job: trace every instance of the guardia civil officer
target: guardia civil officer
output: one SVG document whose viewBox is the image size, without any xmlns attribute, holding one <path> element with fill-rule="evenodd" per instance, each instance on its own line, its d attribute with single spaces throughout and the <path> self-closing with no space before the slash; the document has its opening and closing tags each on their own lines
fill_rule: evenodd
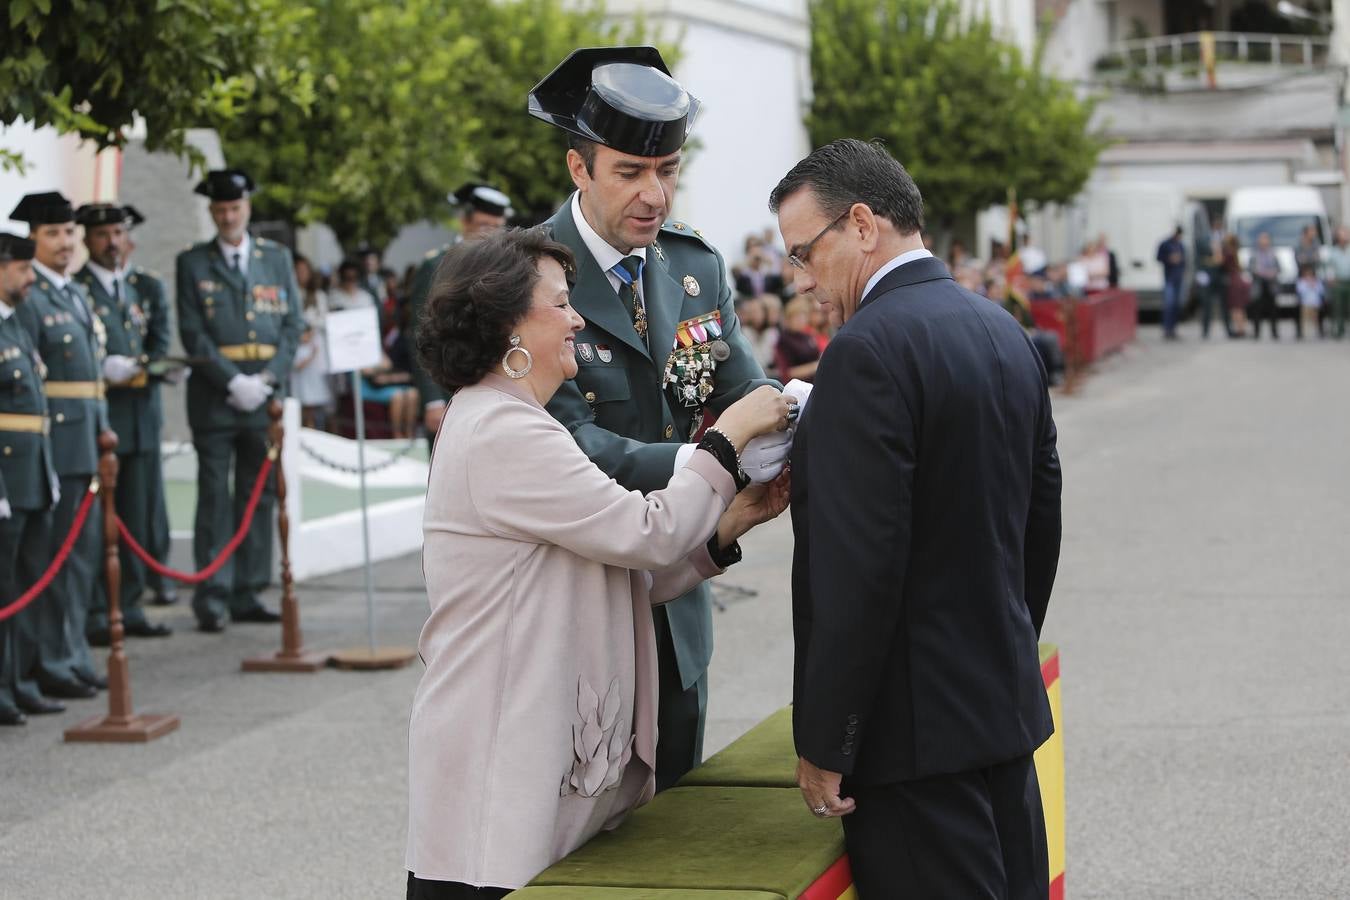
<svg viewBox="0 0 1350 900">
<path fill-rule="evenodd" d="M 567 169 L 577 190 L 546 224 L 554 238 L 573 249 L 579 267 L 570 300 L 587 325 L 575 338 L 579 373 L 555 394 L 547 409 L 572 432 L 592 460 L 626 488 L 647 491 L 663 488 L 693 449 L 705 410 L 717 413 L 767 380 L 737 322 L 731 286 L 722 256 L 690 225 L 667 220 L 680 169 L 681 151 L 701 104 L 672 78 L 658 51 L 650 46 L 576 50 L 529 94 L 529 112 L 568 134 Z M 659 743 L 657 753 L 657 789 L 667 788 L 701 760 L 707 696 L 707 669 L 713 646 L 710 588 L 705 584 L 654 612 L 660 671 Z M 780 442 L 770 453 L 741 454 L 743 466 L 765 480 L 780 471 L 789 445 Z"/>
<path fill-rule="evenodd" d="M 267 453 L 268 399 L 282 393 L 303 326 L 291 252 L 280 244 L 247 233 L 254 182 L 244 171 L 212 170 L 195 190 L 210 200 L 209 210 L 218 235 L 181 253 L 176 260 L 176 298 L 181 342 L 193 363 L 187 390 L 188 415 L 198 462 L 194 557 L 198 569 L 206 567 L 221 551 L 237 529 L 249 495 Z M 276 622 L 279 615 L 261 605 L 257 595 L 270 581 L 275 509 L 274 479 L 269 479 L 247 535 L 233 556 L 194 592 L 193 607 L 199 630 L 212 633 L 224 630 L 227 616 L 235 622 Z"/>
<path fill-rule="evenodd" d="M 511 202 L 507 195 L 495 187 L 477 182 L 468 182 L 450 195 L 448 200 L 460 207 L 460 231 L 450 243 L 427 254 L 416 272 L 411 297 L 409 346 L 415 346 L 415 334 L 420 315 L 430 291 L 436 271 L 445 255 L 454 244 L 496 231 L 504 227 L 511 212 Z M 429 441 L 433 442 L 448 396 L 426 373 L 413 353 L 412 358 L 413 377 L 423 403 L 425 427 Z"/>
<path fill-rule="evenodd" d="M 134 206 L 127 204 L 125 208 L 127 213 L 127 281 L 138 293 L 149 323 L 148 338 L 156 344 L 161 334 L 167 347 L 172 331 L 170 310 L 162 278 L 158 272 L 138 265 L 131 258 L 136 250 L 135 229 L 147 220 Z M 151 490 L 160 500 L 151 510 L 150 533 L 145 547 L 159 562 L 168 562 L 171 546 L 171 538 L 161 464 L 152 474 L 157 483 Z M 152 602 L 158 605 L 171 605 L 179 601 L 176 584 L 152 569 L 146 568 L 146 583 L 153 595 Z M 177 378 L 186 377 L 186 370 L 176 369 L 177 375 L 166 374 L 165 380 L 177 384 Z M 162 404 L 162 398 L 157 396 L 156 401 Z"/>
<path fill-rule="evenodd" d="M 142 547 L 152 546 L 151 522 L 155 509 L 163 505 L 160 444 L 162 413 L 159 398 L 159 375 L 150 375 L 150 365 L 162 361 L 170 346 L 166 327 L 153 331 L 147 305 L 126 265 L 129 215 L 125 207 L 107 202 L 83 205 L 76 212 L 76 220 L 84 229 L 84 242 L 90 258 L 74 277 L 89 295 L 106 334 L 106 353 L 102 364 L 110 424 L 118 436 L 118 469 L 115 503 L 119 518 Z M 124 543 L 120 548 L 121 576 L 120 597 L 126 635 L 156 637 L 172 634 L 168 625 L 149 622 L 142 607 L 146 566 Z M 97 590 L 86 625 L 86 635 L 91 645 L 107 646 L 110 640 L 106 593 Z"/>
<path fill-rule="evenodd" d="M 35 248 L 36 283 L 17 312 L 47 370 L 45 392 L 52 422 L 50 437 L 60 496 L 53 515 L 46 557 L 51 560 L 74 525 L 77 510 L 98 469 L 98 435 L 109 428 L 101 371 L 105 334 L 82 286 L 68 277 L 75 250 L 74 207 L 58 192 L 27 194 L 9 216 L 28 223 Z M 19 706 L 30 713 L 50 712 L 61 706 L 43 698 L 36 690 L 52 698 L 73 699 L 92 697 L 105 682 L 96 672 L 84 632 L 90 597 L 96 592 L 103 573 L 101 495 L 95 501 L 63 567 L 42 597 L 18 618 L 18 650 L 21 680 L 16 689 Z"/>
<path fill-rule="evenodd" d="M 49 422 L 43 388 L 43 366 L 31 338 L 15 314 L 35 280 L 31 262 L 36 247 L 32 241 L 0 231 L 0 605 L 11 603 L 38 580 L 46 567 L 52 508 L 56 501 L 56 480 L 48 434 Z M 22 725 L 26 720 L 13 691 L 18 677 L 14 619 L 0 621 L 0 725 Z"/>
</svg>

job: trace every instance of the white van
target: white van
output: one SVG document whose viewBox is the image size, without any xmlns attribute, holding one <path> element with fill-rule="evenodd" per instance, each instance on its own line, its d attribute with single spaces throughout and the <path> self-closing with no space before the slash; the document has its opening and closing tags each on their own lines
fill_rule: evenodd
<svg viewBox="0 0 1350 900">
<path fill-rule="evenodd" d="M 1157 257 L 1158 246 L 1179 226 L 1183 229 L 1183 242 L 1187 249 L 1187 271 L 1183 288 L 1183 303 L 1191 294 L 1196 267 L 1195 252 L 1197 237 L 1207 237 L 1208 230 L 1203 205 L 1188 199 L 1181 189 L 1171 184 L 1147 182 L 1108 182 L 1093 185 L 1086 196 L 1086 222 L 1089 241 L 1103 233 L 1115 255 L 1119 269 L 1119 288 L 1135 292 L 1141 313 L 1157 313 L 1161 307 L 1163 272 Z"/>
<path fill-rule="evenodd" d="M 1315 187 L 1300 185 L 1282 185 L 1266 187 L 1248 187 L 1236 189 L 1229 195 L 1225 211 L 1225 228 L 1228 233 L 1236 235 L 1239 243 L 1239 260 L 1245 271 L 1248 265 L 1251 251 L 1262 233 L 1268 233 L 1276 253 L 1280 274 L 1279 303 L 1283 306 L 1297 305 L 1294 290 L 1297 273 L 1294 251 L 1306 226 L 1312 225 L 1317 229 L 1319 242 L 1324 253 L 1332 235 L 1321 193 Z"/>
</svg>

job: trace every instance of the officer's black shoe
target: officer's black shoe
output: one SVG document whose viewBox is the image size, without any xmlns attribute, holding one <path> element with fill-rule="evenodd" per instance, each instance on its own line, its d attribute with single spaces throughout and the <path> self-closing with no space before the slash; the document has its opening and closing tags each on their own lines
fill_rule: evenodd
<svg viewBox="0 0 1350 900">
<path fill-rule="evenodd" d="M 75 676 L 82 682 L 98 690 L 106 690 L 108 686 L 107 678 L 88 671 L 78 669 L 74 671 Z"/>
<path fill-rule="evenodd" d="M 178 603 L 180 598 L 176 590 L 171 588 L 166 588 L 155 594 L 152 600 L 154 605 L 165 606 L 172 605 Z"/>
<path fill-rule="evenodd" d="M 224 632 L 226 628 L 226 624 L 223 617 L 217 617 L 211 616 L 199 620 L 197 626 L 198 631 L 211 634 Z"/>
<path fill-rule="evenodd" d="M 275 623 L 281 621 L 281 616 L 277 613 L 270 611 L 260 604 L 244 611 L 231 613 L 231 620 L 235 622 L 264 623 Z"/>
<path fill-rule="evenodd" d="M 127 635 L 139 637 L 160 637 L 172 635 L 172 629 L 166 625 L 142 620 L 125 624 L 124 629 Z"/>
<path fill-rule="evenodd" d="M 25 716 L 20 710 L 13 706 L 7 704 L 0 707 L 0 726 L 15 726 L 24 725 L 27 721 Z"/>
<path fill-rule="evenodd" d="M 109 647 L 111 642 L 110 639 L 110 631 L 108 627 L 96 627 L 87 630 L 86 637 L 88 644 L 92 647 Z"/>
<path fill-rule="evenodd" d="M 36 715 L 57 714 L 65 711 L 65 705 L 53 700 L 49 700 L 41 696 L 32 696 L 20 694 L 15 699 L 22 710 L 30 715 Z"/>
<path fill-rule="evenodd" d="M 89 699 L 97 695 L 97 688 L 76 679 L 39 679 L 39 687 L 44 696 L 62 699 Z"/>
</svg>

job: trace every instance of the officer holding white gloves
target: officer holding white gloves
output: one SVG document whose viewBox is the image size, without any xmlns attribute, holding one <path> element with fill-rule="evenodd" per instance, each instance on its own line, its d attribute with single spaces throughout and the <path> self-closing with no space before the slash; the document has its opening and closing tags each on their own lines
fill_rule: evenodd
<svg viewBox="0 0 1350 900">
<path fill-rule="evenodd" d="M 198 460 L 198 503 L 195 520 L 194 557 L 197 568 L 208 566 L 235 533 L 249 493 L 266 456 L 268 398 L 282 394 L 304 326 L 291 252 L 285 247 L 247 232 L 254 181 L 240 170 L 214 170 L 195 188 L 207 198 L 218 235 L 179 254 L 176 269 L 178 323 L 182 344 L 194 363 L 187 390 L 188 416 Z M 270 581 L 275 497 L 270 479 L 249 531 L 233 558 L 194 591 L 193 606 L 200 631 L 222 631 L 227 622 L 276 622 L 280 616 L 262 606 L 257 596 Z M 234 470 L 232 497 L 230 470 Z"/>
</svg>

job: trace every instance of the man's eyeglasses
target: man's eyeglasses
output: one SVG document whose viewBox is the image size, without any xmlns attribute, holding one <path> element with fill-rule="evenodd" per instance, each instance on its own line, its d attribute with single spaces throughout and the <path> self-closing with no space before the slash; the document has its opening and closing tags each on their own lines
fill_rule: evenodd
<svg viewBox="0 0 1350 900">
<path fill-rule="evenodd" d="M 838 226 L 851 212 L 852 206 L 848 208 L 795 253 L 788 257 L 789 263 L 795 268 L 804 270 L 811 251 L 814 246 L 824 235 Z"/>
</svg>

